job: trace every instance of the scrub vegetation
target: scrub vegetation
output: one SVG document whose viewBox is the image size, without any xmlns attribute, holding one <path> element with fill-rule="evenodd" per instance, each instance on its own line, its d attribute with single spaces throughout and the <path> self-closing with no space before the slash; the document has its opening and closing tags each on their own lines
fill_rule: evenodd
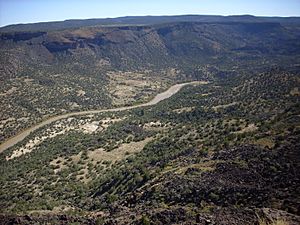
<svg viewBox="0 0 300 225">
<path fill-rule="evenodd" d="M 36 130 L 20 142 L 0 154 L 0 221 L 4 224 L 14 223 L 25 224 L 229 224 L 299 224 L 300 186 L 300 116 L 299 23 L 235 21 L 227 22 L 174 21 L 174 23 L 161 24 L 120 26 L 98 26 L 22 32 L 2 31 L 0 36 L 1 70 L 1 122 L 2 142 L 27 127 L 51 115 L 90 109 L 112 108 L 147 102 L 157 94 L 173 84 L 195 80 L 207 82 L 184 86 L 179 92 L 156 104 L 124 110 L 73 116 L 56 121 Z"/>
</svg>

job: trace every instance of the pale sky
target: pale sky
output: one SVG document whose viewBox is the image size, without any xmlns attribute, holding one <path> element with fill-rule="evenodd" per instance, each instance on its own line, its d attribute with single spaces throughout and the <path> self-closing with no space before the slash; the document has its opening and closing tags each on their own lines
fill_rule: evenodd
<svg viewBox="0 0 300 225">
<path fill-rule="evenodd" d="M 220 15 L 236 15 L 249 14 L 259 16 L 300 16 L 300 0 L 212 0 L 153 0 L 149 1 L 137 0 L 0 0 L 0 26 L 19 23 L 47 22 L 48 21 L 59 21 L 69 19 L 77 19 L 100 18 L 127 16 L 158 15 L 180 15 L 185 14 Z"/>
</svg>

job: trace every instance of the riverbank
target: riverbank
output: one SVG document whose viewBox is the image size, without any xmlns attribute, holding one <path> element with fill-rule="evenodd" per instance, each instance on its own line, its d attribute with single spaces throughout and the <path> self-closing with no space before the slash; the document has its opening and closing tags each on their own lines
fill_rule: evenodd
<svg viewBox="0 0 300 225">
<path fill-rule="evenodd" d="M 183 87 L 187 85 L 202 84 L 206 84 L 209 82 L 203 81 L 191 81 L 193 82 L 189 82 L 178 84 L 176 84 L 172 86 L 167 90 L 163 92 L 156 95 L 153 99 L 146 103 L 141 104 L 132 106 L 127 106 L 109 109 L 91 110 L 76 112 L 68 113 L 61 115 L 51 117 L 42 122 L 27 129 L 23 131 L 17 135 L 3 142 L 0 146 L 0 153 L 13 146 L 23 140 L 33 132 L 38 129 L 58 120 L 64 119 L 69 117 L 81 115 L 101 113 L 104 112 L 112 112 L 123 111 L 141 107 L 151 106 L 156 104 L 164 100 L 169 98 L 173 95 L 177 93 Z"/>
</svg>

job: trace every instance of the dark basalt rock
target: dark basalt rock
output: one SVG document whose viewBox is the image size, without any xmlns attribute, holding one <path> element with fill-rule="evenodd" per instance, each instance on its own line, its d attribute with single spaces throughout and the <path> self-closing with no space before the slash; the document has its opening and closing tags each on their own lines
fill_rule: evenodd
<svg viewBox="0 0 300 225">
<path fill-rule="evenodd" d="M 0 40 L 13 40 L 14 42 L 30 40 L 31 39 L 42 36 L 46 34 L 46 32 L 22 32 L 20 33 L 5 33 L 0 35 Z"/>
<path fill-rule="evenodd" d="M 45 224 L 66 225 L 74 223 L 79 224 L 92 225 L 96 224 L 96 222 L 97 218 L 91 218 L 84 216 L 79 216 L 63 215 L 65 214 L 59 215 L 52 214 L 50 215 L 23 215 L 25 216 L 17 215 L 1 215 L 0 213 L 0 224 L 3 225 L 34 225 Z"/>
<path fill-rule="evenodd" d="M 44 42 L 43 45 L 52 53 L 64 51 L 66 51 L 70 49 L 75 49 L 77 47 L 77 43 L 75 42 Z"/>
</svg>

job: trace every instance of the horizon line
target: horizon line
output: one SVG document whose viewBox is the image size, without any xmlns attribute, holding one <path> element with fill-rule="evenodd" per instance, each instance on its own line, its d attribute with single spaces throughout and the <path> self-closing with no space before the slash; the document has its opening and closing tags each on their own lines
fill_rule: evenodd
<svg viewBox="0 0 300 225">
<path fill-rule="evenodd" d="M 108 17 L 104 17 L 84 18 L 70 18 L 59 20 L 40 21 L 32 22 L 24 22 L 1 25 L 0 24 L 0 28 L 2 28 L 10 26 L 24 25 L 28 25 L 44 23 L 56 23 L 69 21 L 84 20 L 91 20 L 104 19 L 102 20 L 109 19 L 113 19 L 131 17 L 160 17 L 189 16 L 217 16 L 224 17 L 243 16 L 261 17 L 274 18 L 300 18 L 300 15 L 296 16 L 291 15 L 287 16 L 269 15 L 264 15 L 244 14 L 230 14 L 226 15 L 216 14 L 169 14 L 171 15 L 165 14 L 161 14 L 163 15 L 136 15 L 130 16 L 131 15 L 124 16 Z"/>
</svg>

